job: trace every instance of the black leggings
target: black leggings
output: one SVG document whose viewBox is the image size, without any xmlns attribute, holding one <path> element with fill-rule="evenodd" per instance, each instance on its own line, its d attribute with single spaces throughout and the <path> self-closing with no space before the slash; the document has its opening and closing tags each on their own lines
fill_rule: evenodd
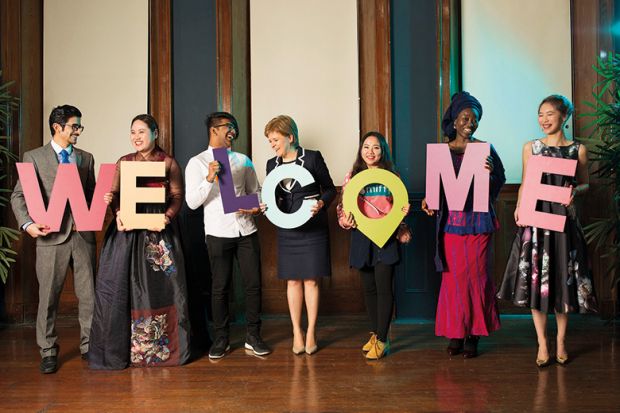
<svg viewBox="0 0 620 413">
<path fill-rule="evenodd" d="M 387 265 L 379 263 L 372 267 L 365 267 L 359 270 L 361 275 L 363 284 L 367 311 L 370 319 L 370 323 L 371 331 L 376 333 L 380 341 L 386 342 L 392 314 L 393 306 L 393 283 L 394 265 Z"/>
</svg>

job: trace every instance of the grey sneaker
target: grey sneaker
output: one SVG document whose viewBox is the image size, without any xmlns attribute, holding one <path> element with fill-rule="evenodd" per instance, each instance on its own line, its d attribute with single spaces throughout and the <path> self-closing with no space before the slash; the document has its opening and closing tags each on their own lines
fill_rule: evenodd
<svg viewBox="0 0 620 413">
<path fill-rule="evenodd" d="M 227 338 L 222 336 L 223 337 L 218 337 L 210 348 L 208 357 L 211 359 L 219 359 L 225 356 L 228 351 L 230 351 L 230 346 Z"/>
<path fill-rule="evenodd" d="M 252 351 L 255 355 L 262 356 L 270 354 L 272 350 L 266 344 L 259 335 L 252 335 L 248 334 L 246 337 L 245 348 Z"/>
</svg>

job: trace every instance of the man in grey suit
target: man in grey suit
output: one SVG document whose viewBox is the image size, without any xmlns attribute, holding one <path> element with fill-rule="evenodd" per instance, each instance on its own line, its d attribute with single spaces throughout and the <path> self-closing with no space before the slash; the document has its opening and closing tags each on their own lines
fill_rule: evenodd
<svg viewBox="0 0 620 413">
<path fill-rule="evenodd" d="M 36 240 L 36 271 L 39 284 L 39 300 L 36 325 L 36 336 L 42 359 L 39 370 L 44 374 L 53 373 L 58 369 L 58 350 L 55 320 L 60 296 L 69 266 L 73 269 L 75 289 L 79 302 L 78 310 L 81 335 L 80 350 L 83 359 L 87 358 L 89 339 L 94 303 L 94 275 L 96 255 L 95 232 L 76 232 L 73 218 L 69 206 L 65 210 L 60 231 L 52 233 L 45 222 L 36 222 L 29 216 L 21 184 L 18 180 L 11 197 L 11 205 L 20 228 Z M 52 141 L 43 146 L 24 153 L 23 162 L 33 164 L 37 174 L 44 201 L 48 205 L 59 163 L 72 163 L 77 165 L 82 185 L 87 201 L 91 201 L 95 186 L 94 161 L 93 155 L 74 146 L 84 128 L 81 124 L 81 113 L 75 106 L 63 105 L 53 109 L 49 118 L 49 125 L 52 136 Z"/>
</svg>

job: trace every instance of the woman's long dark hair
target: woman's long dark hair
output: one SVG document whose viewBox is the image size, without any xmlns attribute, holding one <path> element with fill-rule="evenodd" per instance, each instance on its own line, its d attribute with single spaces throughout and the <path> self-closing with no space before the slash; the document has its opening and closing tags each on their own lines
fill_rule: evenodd
<svg viewBox="0 0 620 413">
<path fill-rule="evenodd" d="M 395 172 L 390 150 L 386 138 L 380 133 L 376 131 L 370 131 L 363 136 L 360 140 L 356 159 L 352 168 L 351 178 L 361 171 L 368 169 L 366 164 L 361 156 L 361 152 L 364 142 L 368 137 L 373 136 L 377 138 L 379 142 L 381 150 L 381 158 L 378 164 L 379 168 L 387 170 L 391 172 Z"/>
</svg>

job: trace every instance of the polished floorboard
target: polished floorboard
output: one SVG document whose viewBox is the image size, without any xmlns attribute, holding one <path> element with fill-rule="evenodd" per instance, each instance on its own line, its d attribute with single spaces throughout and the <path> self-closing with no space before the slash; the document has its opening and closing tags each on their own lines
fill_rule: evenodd
<svg viewBox="0 0 620 413">
<path fill-rule="evenodd" d="M 570 318 L 567 344 L 572 361 L 564 367 L 554 364 L 544 369 L 535 367 L 535 336 L 531 319 L 525 316 L 502 317 L 502 329 L 480 343 L 480 357 L 466 360 L 460 356 L 450 357 L 445 353 L 446 340 L 434 336 L 434 325 L 429 322 L 397 322 L 391 329 L 392 353 L 380 361 L 367 361 L 359 350 L 367 338 L 365 317 L 324 317 L 320 319 L 319 342 L 321 349 L 312 356 L 295 356 L 292 352 L 288 318 L 267 318 L 263 324 L 263 337 L 274 349 L 273 354 L 260 359 L 243 350 L 243 327 L 235 326 L 231 335 L 233 352 L 215 363 L 204 356 L 182 367 L 168 368 L 131 368 L 121 371 L 90 371 L 79 355 L 77 322 L 71 319 L 59 320 L 60 368 L 56 374 L 43 375 L 38 372 L 39 359 L 33 326 L 11 326 L 0 331 L 0 411 L 25 412 L 511 412 L 620 412 L 620 331 L 617 323 L 605 322 L 595 317 L 575 316 Z M 554 333 L 554 322 L 550 320 L 550 338 Z"/>
</svg>

